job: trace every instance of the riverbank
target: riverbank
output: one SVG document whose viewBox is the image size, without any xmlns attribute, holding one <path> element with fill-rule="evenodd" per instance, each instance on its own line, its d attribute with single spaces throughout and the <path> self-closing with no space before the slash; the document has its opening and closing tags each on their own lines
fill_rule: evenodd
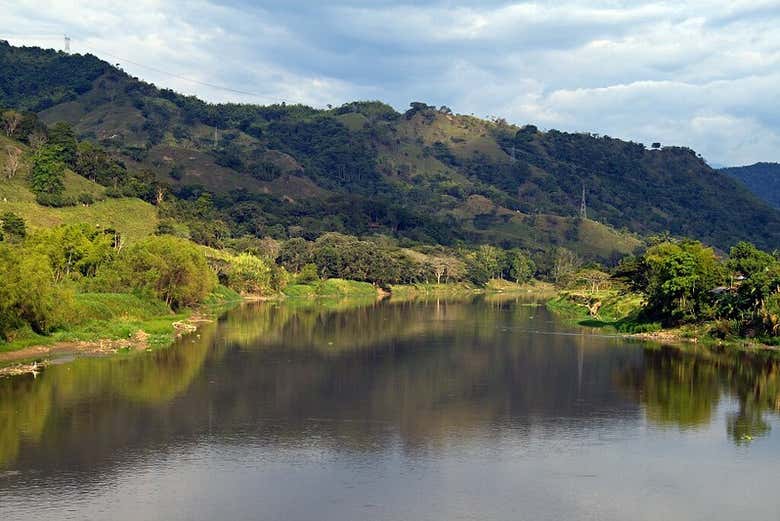
<svg viewBox="0 0 780 521">
<path fill-rule="evenodd" d="M 593 292 L 583 291 L 558 291 L 557 295 L 546 303 L 546 308 L 570 319 L 581 326 L 612 331 L 625 337 L 669 344 L 697 344 L 742 350 L 762 350 L 780 352 L 780 347 L 756 339 L 730 336 L 719 338 L 713 335 L 717 330 L 717 323 L 709 321 L 670 328 L 662 326 L 661 322 L 654 322 L 641 319 L 639 315 L 643 301 L 639 295 L 611 290 Z"/>
<path fill-rule="evenodd" d="M 84 294 L 76 296 L 76 317 L 70 319 L 69 325 L 63 327 L 46 336 L 36 334 L 31 331 L 19 331 L 11 341 L 0 344 L 0 376 L 31 373 L 37 372 L 53 360 L 77 356 L 106 356 L 121 353 L 153 350 L 167 347 L 184 334 L 194 332 L 201 324 L 212 321 L 221 313 L 245 299 L 226 287 L 219 286 L 199 307 L 178 313 L 171 312 L 160 302 L 128 294 Z"/>
</svg>

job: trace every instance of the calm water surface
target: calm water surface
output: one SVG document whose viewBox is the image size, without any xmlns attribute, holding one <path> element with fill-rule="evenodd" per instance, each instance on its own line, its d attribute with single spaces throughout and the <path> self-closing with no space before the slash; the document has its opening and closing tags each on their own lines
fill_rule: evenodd
<svg viewBox="0 0 780 521">
<path fill-rule="evenodd" d="M 38 376 L 0 380 L 0 519 L 5 520 L 416 520 L 736 520 L 780 520 L 780 423 L 780 372 L 776 363 L 755 356 L 718 354 L 700 349 L 681 351 L 598 335 L 559 320 L 530 301 L 478 299 L 473 302 L 388 303 L 360 306 L 303 307 L 269 304 L 241 307 L 169 350 L 110 359 L 85 359 L 48 369 Z"/>
</svg>

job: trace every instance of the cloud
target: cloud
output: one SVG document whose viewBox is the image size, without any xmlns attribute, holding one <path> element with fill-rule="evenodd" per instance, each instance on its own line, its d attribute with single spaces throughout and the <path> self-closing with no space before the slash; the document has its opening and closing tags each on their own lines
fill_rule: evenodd
<svg viewBox="0 0 780 521">
<path fill-rule="evenodd" d="M 780 3 L 776 0 L 692 0 L 684 3 L 658 0 L 573 0 L 528 2 L 437 0 L 411 2 L 340 0 L 325 2 L 298 0 L 230 1 L 220 3 L 202 0 L 187 3 L 139 0 L 133 2 L 61 1 L 40 2 L 0 0 L 7 32 L 12 42 L 61 46 L 61 33 L 72 35 L 74 51 L 90 50 L 144 79 L 213 101 L 270 103 L 284 100 L 322 106 L 357 99 L 382 99 L 402 110 L 412 99 L 448 105 L 458 112 L 501 116 L 518 123 L 531 122 L 546 128 L 593 132 L 646 142 L 655 141 L 692 147 L 714 162 L 726 164 L 780 160 L 780 92 L 777 88 L 780 71 Z M 208 87 L 137 66 L 130 61 L 186 77 L 256 94 L 251 97 Z"/>
</svg>

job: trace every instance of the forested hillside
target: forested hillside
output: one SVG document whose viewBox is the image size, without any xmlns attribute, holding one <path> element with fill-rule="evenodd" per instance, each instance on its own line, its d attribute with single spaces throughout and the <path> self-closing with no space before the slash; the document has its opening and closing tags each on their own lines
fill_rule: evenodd
<svg viewBox="0 0 780 521">
<path fill-rule="evenodd" d="M 780 164 L 776 163 L 757 163 L 752 165 L 739 167 L 734 167 L 721 169 L 722 172 L 740 181 L 752 192 L 757 196 L 776 208 L 780 208 Z"/>
<path fill-rule="evenodd" d="M 612 260 L 639 247 L 641 236 L 666 233 L 695 237 L 723 249 L 745 239 L 767 248 L 780 247 L 780 214 L 729 177 L 712 169 L 691 150 L 673 147 L 647 149 L 643 145 L 600 136 L 549 131 L 455 114 L 448 108 L 415 103 L 403 114 L 380 102 L 356 102 L 323 111 L 298 105 L 211 104 L 145 83 L 96 58 L 0 44 L 0 107 L 36 114 L 24 118 L 22 134 L 35 137 L 35 124 L 68 123 L 76 140 L 94 145 L 90 158 L 100 164 L 101 179 L 93 178 L 111 194 L 138 197 L 152 203 L 164 199 L 170 203 L 162 222 L 201 243 L 214 246 L 224 239 L 244 236 L 313 239 L 329 231 L 365 236 L 381 234 L 396 238 L 402 244 L 476 245 L 484 243 L 542 251 L 565 245 L 587 259 Z M 578 217 L 584 187 L 588 220 Z"/>
</svg>

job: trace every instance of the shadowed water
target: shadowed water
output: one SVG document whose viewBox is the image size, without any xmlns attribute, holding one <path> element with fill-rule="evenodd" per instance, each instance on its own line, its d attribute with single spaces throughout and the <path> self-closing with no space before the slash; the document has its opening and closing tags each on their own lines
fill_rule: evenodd
<svg viewBox="0 0 780 521">
<path fill-rule="evenodd" d="M 679 350 L 629 342 L 570 325 L 527 300 L 478 298 L 474 301 L 312 306 L 263 304 L 240 307 L 168 350 L 110 359 L 85 359 L 49 368 L 38 376 L 0 379 L 0 519 L 229 520 L 481 520 L 636 519 L 777 520 L 780 502 L 776 489 L 780 462 L 780 367 L 765 355 L 726 355 L 702 349 Z"/>
</svg>

